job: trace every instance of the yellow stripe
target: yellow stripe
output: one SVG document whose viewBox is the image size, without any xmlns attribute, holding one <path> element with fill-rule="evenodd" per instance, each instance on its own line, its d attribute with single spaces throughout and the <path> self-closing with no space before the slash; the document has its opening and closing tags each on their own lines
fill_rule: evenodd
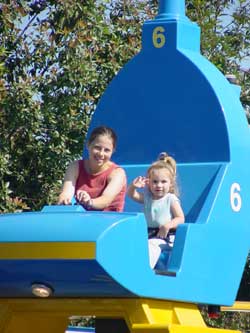
<svg viewBox="0 0 250 333">
<path fill-rule="evenodd" d="M 225 306 L 221 307 L 221 311 L 233 311 L 238 312 L 236 311 L 243 312 L 250 312 L 250 302 L 244 301 L 237 301 L 232 305 L 234 306 L 228 307 Z"/>
<path fill-rule="evenodd" d="M 23 242 L 13 243 L 8 242 L 4 243 L 0 243 L 0 259 L 95 259 L 96 253 L 96 248 L 94 242 L 34 242 Z"/>
</svg>

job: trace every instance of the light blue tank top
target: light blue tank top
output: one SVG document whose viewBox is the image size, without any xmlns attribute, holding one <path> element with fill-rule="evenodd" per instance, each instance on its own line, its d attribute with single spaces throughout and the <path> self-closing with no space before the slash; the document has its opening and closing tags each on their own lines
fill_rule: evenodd
<svg viewBox="0 0 250 333">
<path fill-rule="evenodd" d="M 152 199 L 152 195 L 148 189 L 146 187 L 144 194 L 144 212 L 148 227 L 155 228 L 165 224 L 172 219 L 171 207 L 172 203 L 179 200 L 175 194 L 170 193 L 166 194 L 163 198 L 156 200 Z"/>
</svg>

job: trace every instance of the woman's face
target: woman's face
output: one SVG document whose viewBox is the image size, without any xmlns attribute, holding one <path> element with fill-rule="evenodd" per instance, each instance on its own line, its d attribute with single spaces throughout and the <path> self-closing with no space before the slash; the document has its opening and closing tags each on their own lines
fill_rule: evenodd
<svg viewBox="0 0 250 333">
<path fill-rule="evenodd" d="M 110 161 L 114 148 L 113 146 L 113 142 L 112 138 L 106 135 L 98 135 L 94 141 L 93 141 L 88 145 L 89 157 L 90 162 L 93 163 L 100 168 L 105 165 L 108 161 Z"/>
</svg>

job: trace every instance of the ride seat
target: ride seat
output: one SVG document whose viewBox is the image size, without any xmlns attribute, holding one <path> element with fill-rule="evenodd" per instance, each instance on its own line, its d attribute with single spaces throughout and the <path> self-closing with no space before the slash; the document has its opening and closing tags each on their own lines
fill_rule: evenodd
<svg viewBox="0 0 250 333">
<path fill-rule="evenodd" d="M 206 223 L 211 209 L 216 196 L 217 191 L 226 167 L 226 163 L 183 163 L 177 165 L 177 181 L 181 203 L 185 216 L 185 223 Z M 145 176 L 149 165 L 122 165 L 126 172 L 129 184 L 136 177 L 140 175 Z M 157 264 L 156 267 L 157 272 L 161 272 L 171 270 L 171 262 L 173 261 L 176 268 L 176 258 L 171 258 L 169 251 L 163 251 Z M 138 212 L 142 211 L 142 205 L 139 204 L 127 197 L 124 210 L 130 212 Z M 178 231 L 176 234 L 175 245 L 178 241 Z M 181 257 L 181 251 L 177 251 L 179 257 Z M 171 272 L 170 275 L 174 275 Z"/>
</svg>

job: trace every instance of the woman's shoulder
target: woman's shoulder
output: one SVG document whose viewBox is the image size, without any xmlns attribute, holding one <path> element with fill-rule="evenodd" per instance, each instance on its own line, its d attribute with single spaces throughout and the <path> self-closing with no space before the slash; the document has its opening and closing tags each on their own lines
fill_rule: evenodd
<svg viewBox="0 0 250 333">
<path fill-rule="evenodd" d="M 123 169 L 122 166 L 121 166 L 118 164 L 112 161 L 109 161 L 110 164 L 109 165 L 110 168 L 117 169 L 115 168 Z"/>
<path fill-rule="evenodd" d="M 119 170 L 123 172 L 125 172 L 125 171 L 122 166 L 119 166 L 121 165 L 114 163 L 116 162 L 110 161 L 109 160 L 109 165 L 107 169 L 111 171 L 115 170 Z"/>
<path fill-rule="evenodd" d="M 81 172 L 84 172 L 85 170 L 84 164 L 84 160 L 82 159 L 77 159 L 79 160 L 75 160 L 69 163 L 68 168 L 69 171 L 74 173 L 78 175 L 80 171 Z"/>
<path fill-rule="evenodd" d="M 78 164 L 83 162 L 83 159 L 76 159 L 78 160 L 74 160 L 69 163 L 69 165 L 80 165 Z"/>
<path fill-rule="evenodd" d="M 119 165 L 113 162 L 112 161 L 109 167 L 110 173 L 111 174 L 116 174 L 125 175 L 125 171 L 122 166 Z"/>
<path fill-rule="evenodd" d="M 74 169 L 78 170 L 79 166 L 81 166 L 82 163 L 83 165 L 83 160 L 75 160 L 71 162 L 70 161 L 68 168 Z"/>
</svg>

